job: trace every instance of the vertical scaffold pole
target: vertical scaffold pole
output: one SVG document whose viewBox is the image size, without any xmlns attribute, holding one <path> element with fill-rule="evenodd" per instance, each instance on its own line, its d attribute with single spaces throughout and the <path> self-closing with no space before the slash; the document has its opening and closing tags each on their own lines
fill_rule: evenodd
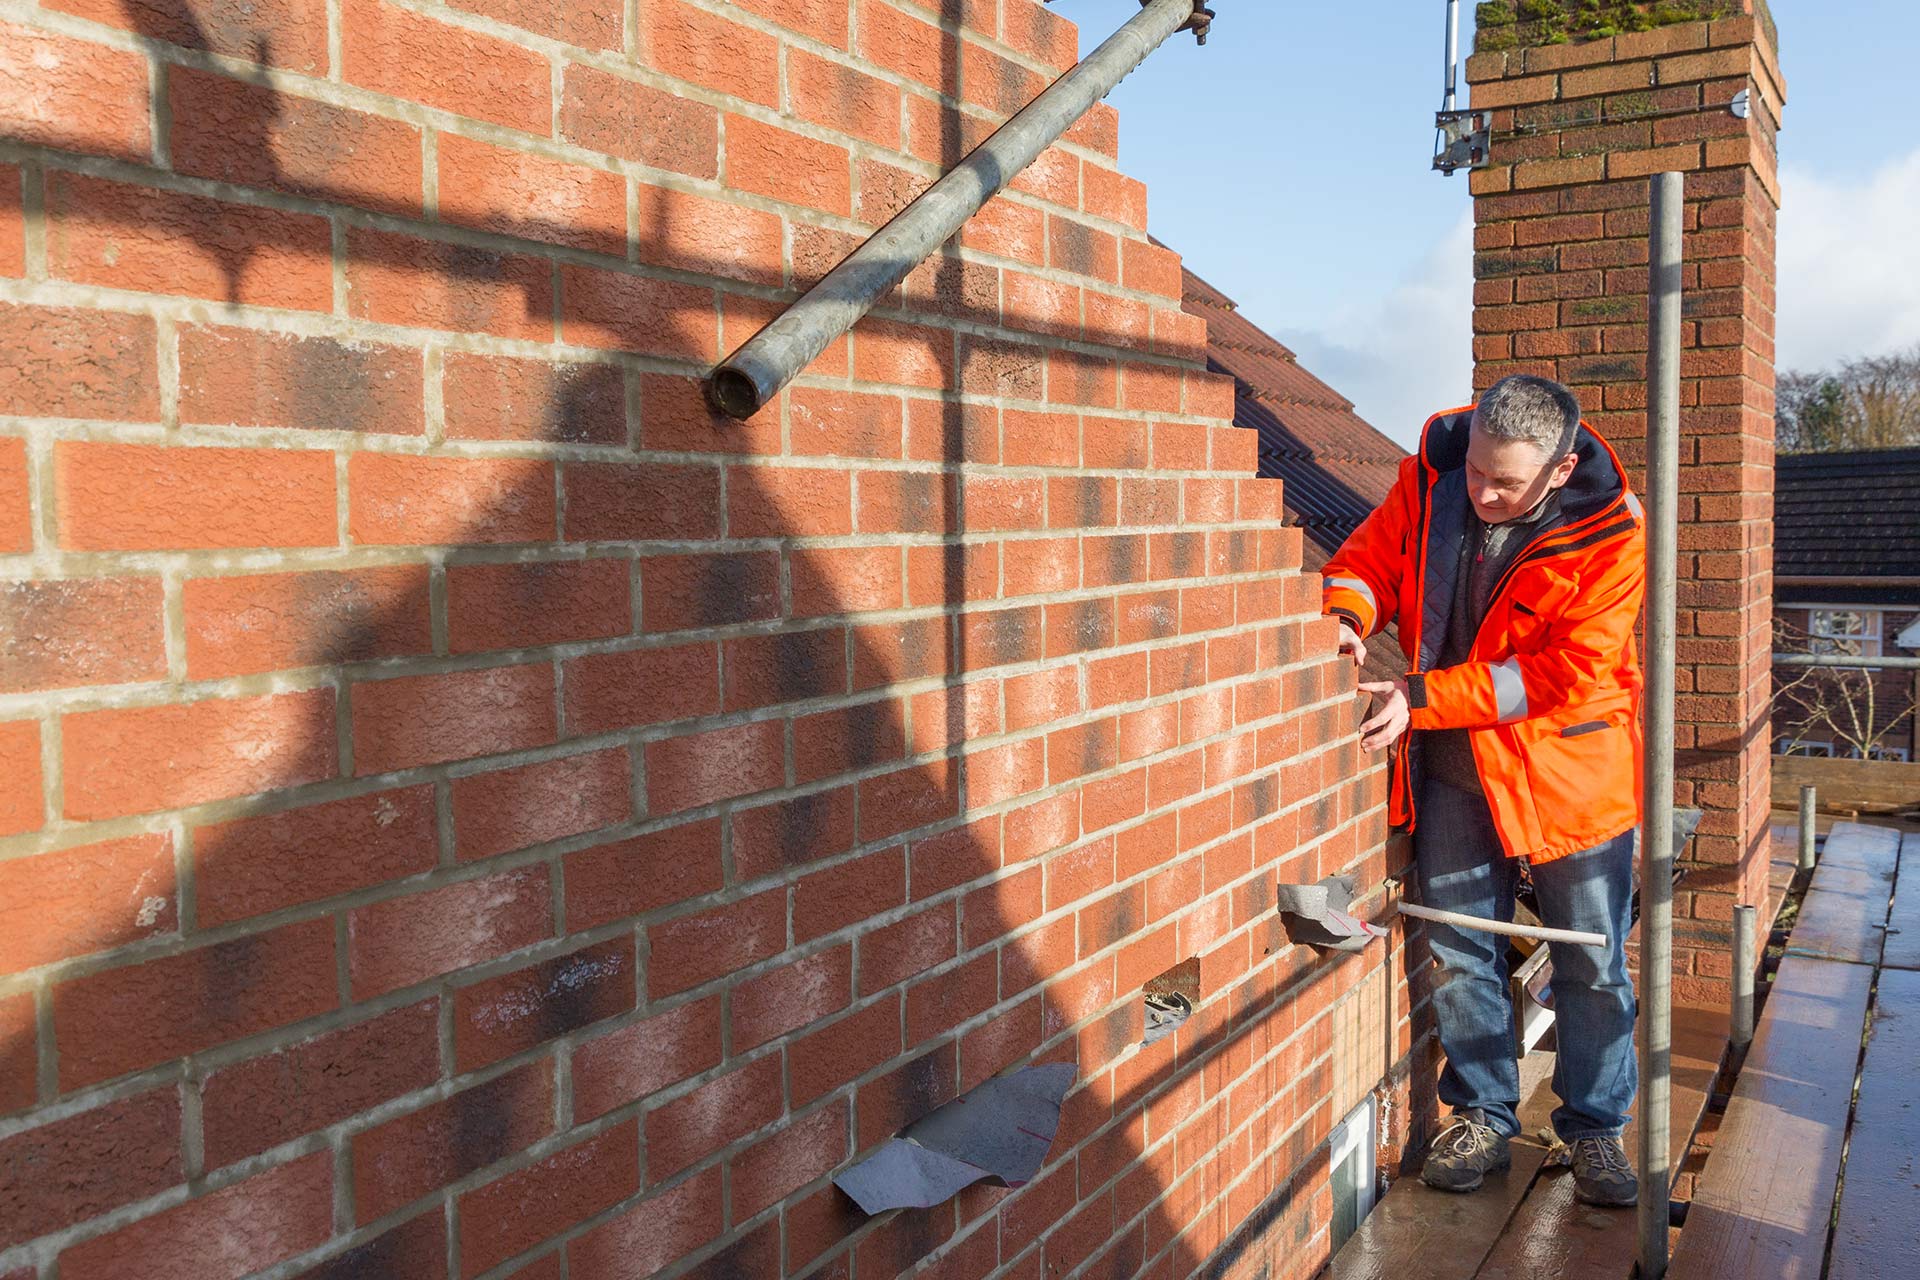
<svg viewBox="0 0 1920 1280">
<path fill-rule="evenodd" d="M 1797 869 L 1810 874 L 1814 869 L 1816 860 L 1816 821 L 1817 799 L 1815 785 L 1804 785 L 1800 789 Z"/>
<path fill-rule="evenodd" d="M 1669 1260 L 1671 1007 L 1676 591 L 1683 176 L 1672 171 L 1652 177 L 1650 227 L 1647 482 L 1647 551 L 1644 824 L 1642 834 L 1639 1035 L 1640 1075 L 1638 1258 L 1640 1280 L 1663 1280 Z"/>
</svg>

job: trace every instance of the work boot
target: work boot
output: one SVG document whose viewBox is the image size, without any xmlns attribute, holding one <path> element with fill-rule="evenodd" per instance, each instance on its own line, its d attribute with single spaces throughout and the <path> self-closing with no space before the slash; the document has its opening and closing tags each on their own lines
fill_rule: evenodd
<svg viewBox="0 0 1920 1280">
<path fill-rule="evenodd" d="M 1452 1192 L 1472 1192 L 1483 1184 L 1485 1173 L 1509 1169 L 1511 1161 L 1508 1139 L 1486 1124 L 1482 1112 L 1474 1109 L 1454 1114 L 1431 1142 L 1421 1173 L 1421 1180 L 1429 1186 Z"/>
<path fill-rule="evenodd" d="M 1576 1198 L 1588 1204 L 1609 1207 L 1633 1206 L 1637 1203 L 1638 1186 L 1636 1173 L 1628 1161 L 1621 1143 L 1616 1137 L 1592 1136 L 1576 1139 L 1570 1146 L 1569 1161 L 1574 1177 Z"/>
</svg>

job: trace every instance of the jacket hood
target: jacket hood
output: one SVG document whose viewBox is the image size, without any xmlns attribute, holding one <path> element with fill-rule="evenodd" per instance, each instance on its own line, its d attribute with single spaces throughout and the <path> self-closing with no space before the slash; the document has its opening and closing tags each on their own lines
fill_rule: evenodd
<svg viewBox="0 0 1920 1280">
<path fill-rule="evenodd" d="M 1609 444 L 1583 421 L 1580 425 L 1574 448 L 1576 464 L 1572 477 L 1560 491 L 1560 507 L 1568 522 L 1576 522 L 1627 497 L 1631 506 L 1639 505 L 1632 499 L 1623 466 Z M 1464 469 L 1473 411 L 1471 406 L 1435 414 L 1424 427 L 1420 452 L 1421 460 L 1435 476 Z"/>
</svg>

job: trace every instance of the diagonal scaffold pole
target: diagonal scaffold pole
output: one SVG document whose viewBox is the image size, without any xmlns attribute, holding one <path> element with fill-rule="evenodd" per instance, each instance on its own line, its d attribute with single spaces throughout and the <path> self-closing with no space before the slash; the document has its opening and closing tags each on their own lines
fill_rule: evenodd
<svg viewBox="0 0 1920 1280">
<path fill-rule="evenodd" d="M 1143 0 L 1140 12 L 1006 123 L 781 314 L 714 369 L 707 380 L 708 397 L 718 410 L 736 419 L 747 419 L 775 398 L 786 385 L 963 226 L 966 221 L 1069 130 L 1101 99 L 1177 31 L 1192 30 L 1203 45 L 1214 13 L 1199 0 Z"/>
</svg>

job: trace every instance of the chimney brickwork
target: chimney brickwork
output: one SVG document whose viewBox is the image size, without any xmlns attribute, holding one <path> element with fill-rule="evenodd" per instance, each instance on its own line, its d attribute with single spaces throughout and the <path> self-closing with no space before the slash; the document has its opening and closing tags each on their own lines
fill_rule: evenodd
<svg viewBox="0 0 1920 1280">
<path fill-rule="evenodd" d="M 1589 38 L 1548 21 L 1501 23 L 1501 6 L 1482 5 L 1478 51 L 1467 63 L 1473 107 L 1493 110 L 1492 165 L 1470 174 L 1475 211 L 1475 392 L 1512 373 L 1541 373 L 1573 386 L 1591 424 L 1615 445 L 1641 485 L 1644 479 L 1649 174 L 1676 170 L 1686 173 L 1677 716 L 1677 802 L 1707 811 L 1675 900 L 1675 991 L 1707 998 L 1727 980 L 1732 907 L 1765 901 L 1768 892 L 1775 232 L 1779 196 L 1776 137 L 1785 92 L 1764 0 L 1746 0 L 1747 11 L 1659 25 L 1675 6 L 1619 5 L 1629 29 Z M 1745 119 L 1734 108 L 1743 92 L 1749 105 Z"/>
</svg>

